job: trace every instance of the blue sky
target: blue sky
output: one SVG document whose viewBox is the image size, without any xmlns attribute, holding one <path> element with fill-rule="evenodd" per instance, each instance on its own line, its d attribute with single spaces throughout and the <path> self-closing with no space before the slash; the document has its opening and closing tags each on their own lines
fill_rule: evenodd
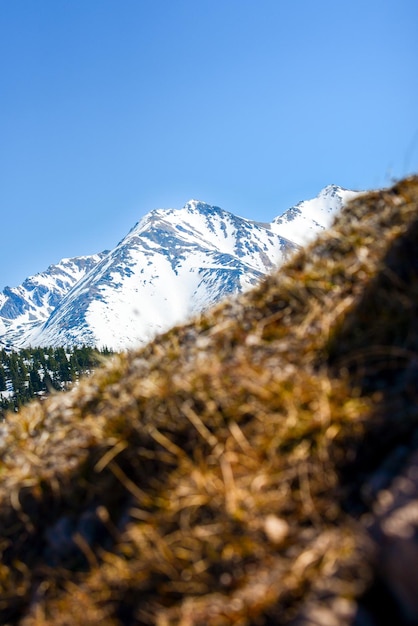
<svg viewBox="0 0 418 626">
<path fill-rule="evenodd" d="M 13 286 L 63 257 L 94 253 L 114 246 L 145 213 L 156 207 L 182 207 L 189 198 L 197 198 L 252 219 L 269 221 L 299 200 L 315 196 L 326 184 L 334 183 L 348 188 L 363 189 L 388 185 L 393 179 L 418 170 L 418 2 L 413 0 L 195 0 L 0 0 L 0 203 L 2 234 L 0 250 L 0 287 Z"/>
</svg>

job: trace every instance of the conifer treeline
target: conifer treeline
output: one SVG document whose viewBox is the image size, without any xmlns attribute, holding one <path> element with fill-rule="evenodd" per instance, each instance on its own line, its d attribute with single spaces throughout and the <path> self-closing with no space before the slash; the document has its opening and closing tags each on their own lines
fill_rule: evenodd
<svg viewBox="0 0 418 626">
<path fill-rule="evenodd" d="M 111 351 L 106 348 L 98 350 L 88 346 L 65 348 L 61 347 L 53 348 L 28 348 L 12 352 L 4 350 L 0 350 L 0 419 L 2 419 L 7 411 L 16 411 L 24 404 L 35 397 L 42 397 L 54 390 L 63 390 L 82 376 L 89 373 L 97 367 L 104 357 L 110 355 Z"/>
</svg>

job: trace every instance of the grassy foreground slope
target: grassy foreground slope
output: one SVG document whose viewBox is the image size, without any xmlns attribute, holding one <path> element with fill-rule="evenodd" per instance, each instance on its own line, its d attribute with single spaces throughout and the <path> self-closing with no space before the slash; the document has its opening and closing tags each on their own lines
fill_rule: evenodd
<svg viewBox="0 0 418 626">
<path fill-rule="evenodd" d="M 356 198 L 343 212 L 333 227 L 252 292 L 214 309 L 191 324 L 170 331 L 137 353 L 117 357 L 72 391 L 29 406 L 9 421 L 2 438 L 0 461 L 0 623 L 29 626 L 118 625 L 199 626 L 295 624 L 299 626 L 367 625 L 416 623 L 418 617 L 415 531 L 418 526 L 418 273 L 418 178 L 409 178 L 390 189 Z"/>
</svg>

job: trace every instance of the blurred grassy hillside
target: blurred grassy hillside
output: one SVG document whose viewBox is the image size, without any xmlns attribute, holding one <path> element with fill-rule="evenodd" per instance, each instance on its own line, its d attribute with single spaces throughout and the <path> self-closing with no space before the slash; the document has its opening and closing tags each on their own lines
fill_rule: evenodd
<svg viewBox="0 0 418 626">
<path fill-rule="evenodd" d="M 27 407 L 9 418 L 0 439 L 0 623 L 26 626 L 69 625 L 247 626 L 291 624 L 301 626 L 407 624 L 418 623 L 418 577 L 416 573 L 418 504 L 418 178 L 409 178 L 388 189 L 358 197 L 342 211 L 334 226 L 253 291 L 221 305 L 187 325 L 172 330 L 138 352 L 116 357 L 73 390 Z"/>
</svg>

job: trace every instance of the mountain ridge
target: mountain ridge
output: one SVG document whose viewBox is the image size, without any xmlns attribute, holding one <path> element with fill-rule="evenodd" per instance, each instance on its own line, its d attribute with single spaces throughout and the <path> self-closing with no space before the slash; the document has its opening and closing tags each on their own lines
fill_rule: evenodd
<svg viewBox="0 0 418 626">
<path fill-rule="evenodd" d="M 258 222 L 237 216 L 219 207 L 194 199 L 190 200 L 180 209 L 154 209 L 141 218 L 112 250 L 87 257 L 64 259 L 44 272 L 29 278 L 16 288 L 6 288 L 0 295 L 0 341 L 18 349 L 30 345 L 105 345 L 114 349 L 124 349 L 145 343 L 158 333 L 199 313 L 223 298 L 243 292 L 287 259 L 290 253 L 328 226 L 332 217 L 346 201 L 358 193 L 330 184 L 313 199 L 300 202 L 269 223 Z"/>
</svg>

